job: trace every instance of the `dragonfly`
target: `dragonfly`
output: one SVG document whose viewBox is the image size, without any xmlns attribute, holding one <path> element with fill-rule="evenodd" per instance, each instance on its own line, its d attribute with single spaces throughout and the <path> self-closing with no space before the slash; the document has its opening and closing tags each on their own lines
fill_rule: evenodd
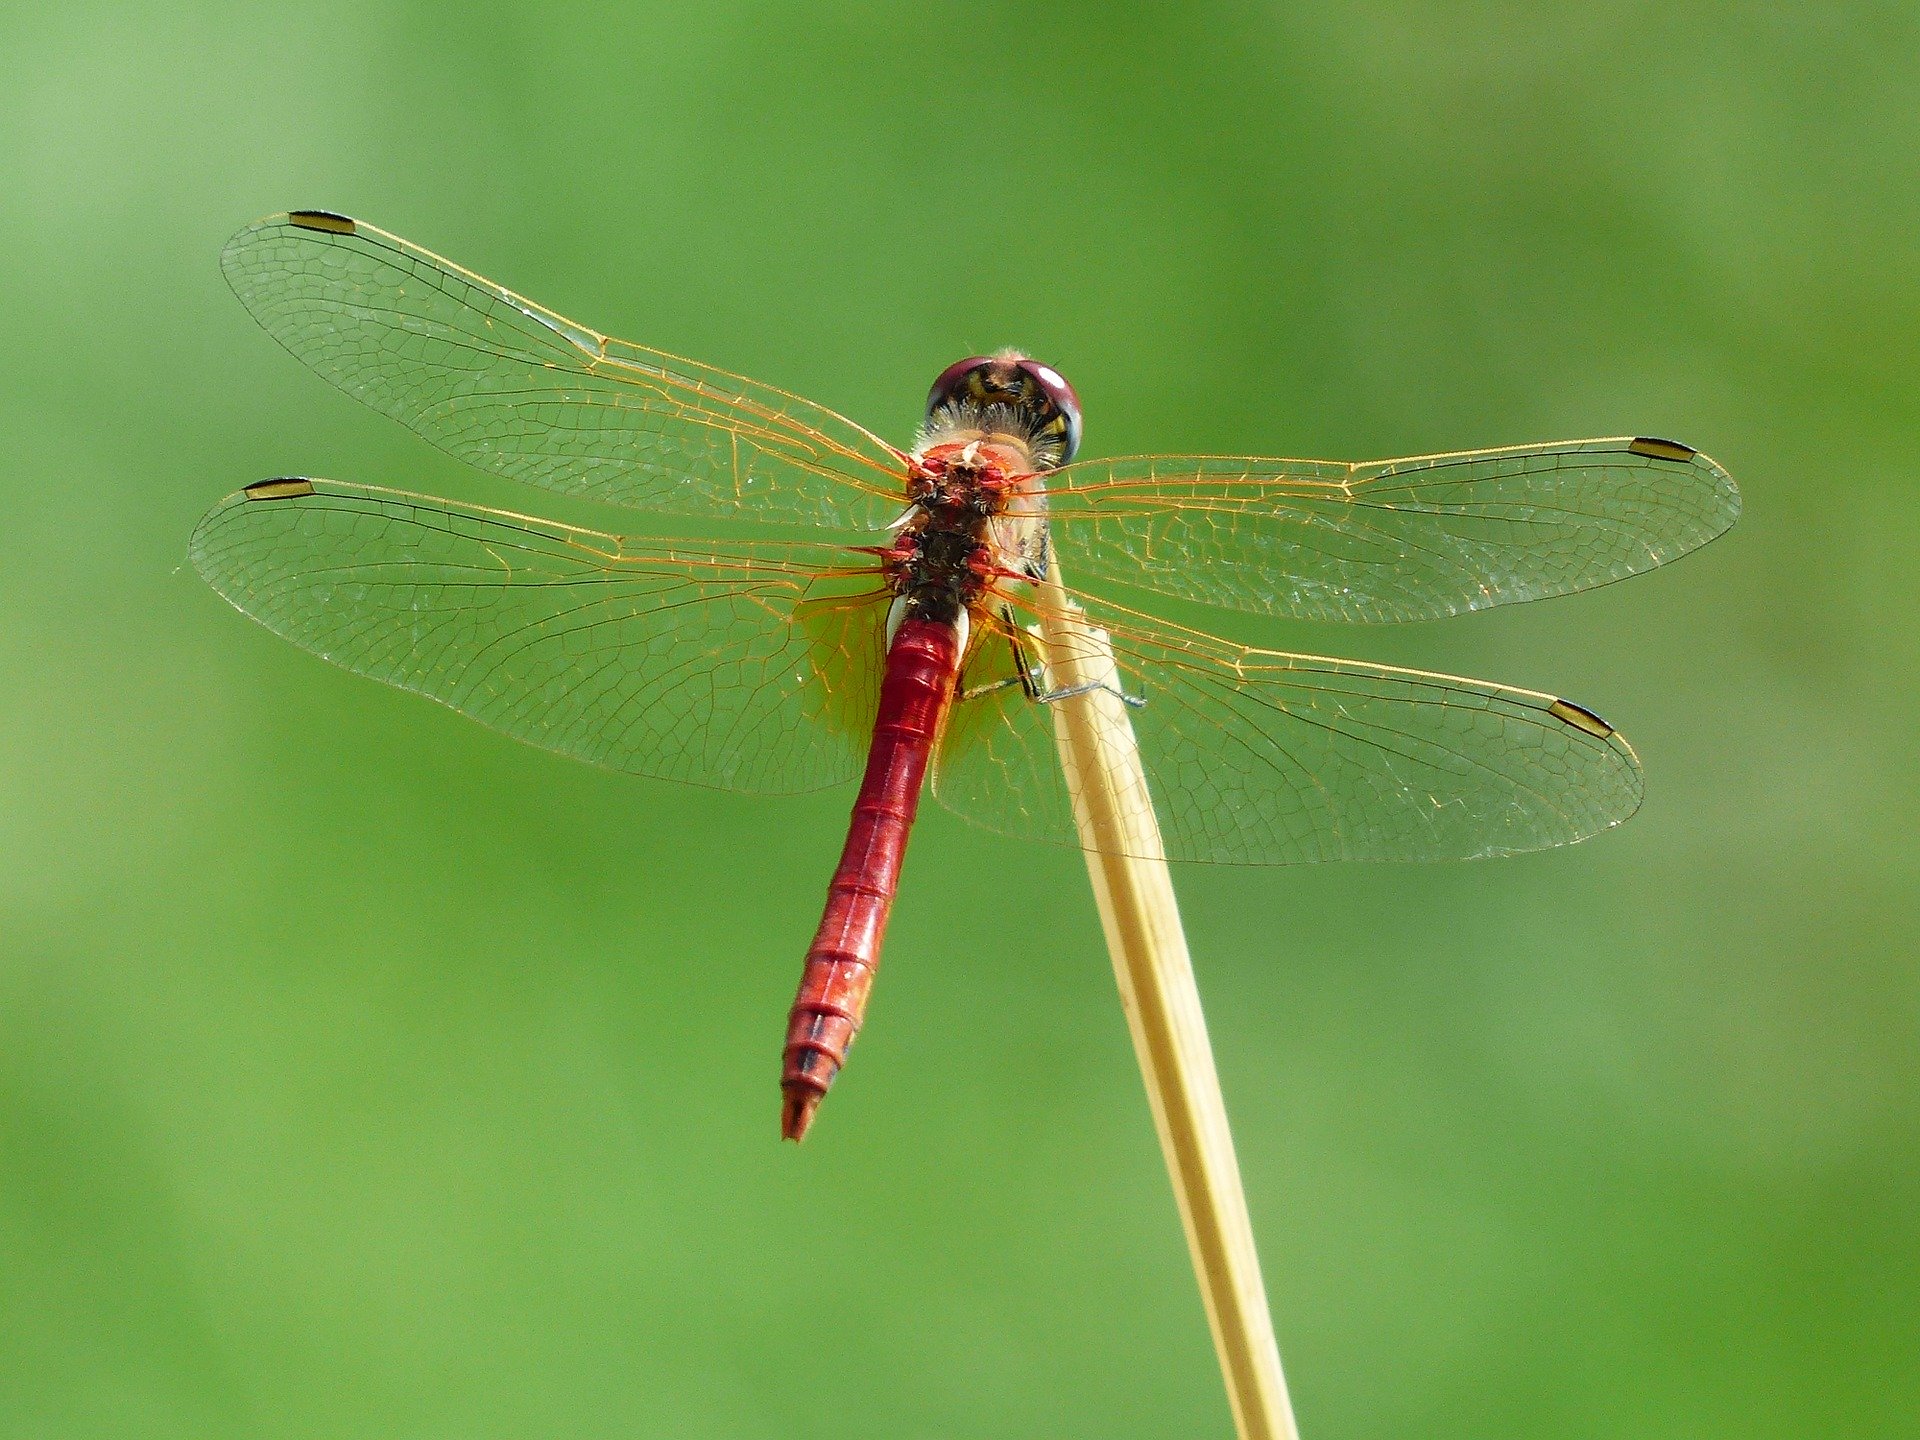
<svg viewBox="0 0 1920 1440">
<path fill-rule="evenodd" d="M 191 538 L 192 563 L 222 597 L 273 631 L 344 668 L 431 698 L 519 740 L 618 772 L 775 796 L 859 781 L 848 833 L 789 1017 L 782 1057 L 782 1136 L 802 1139 L 862 1024 L 921 791 L 987 830 L 1079 846 L 1071 787 L 1055 755 L 1055 707 L 1092 702 L 1085 685 L 1056 684 L 1041 630 L 1068 606 L 1110 644 L 1116 695 L 1135 730 L 1166 859 L 1229 864 L 1435 860 L 1512 854 L 1576 842 L 1624 821 L 1642 802 L 1642 771 L 1627 740 L 1590 709 L 1550 694 L 1399 667 L 1244 646 L 1149 614 L 1151 596 L 1293 621 L 1416 622 L 1584 590 L 1652 569 L 1719 536 L 1739 515 L 1739 493 L 1723 467 L 1685 444 L 1651 437 L 1599 438 L 1360 463 L 1174 454 L 1081 460 L 1081 403 L 1059 372 L 1016 350 L 962 359 L 935 378 L 913 443 L 902 449 L 827 408 L 780 389 L 591 330 L 383 230 L 328 211 L 293 211 L 245 227 L 223 249 L 222 268 L 236 295 L 271 336 L 331 383 L 484 472 L 656 517 L 755 521 L 790 534 L 736 543 L 616 534 L 395 489 L 292 476 L 252 483 L 206 514 Z"/>
</svg>

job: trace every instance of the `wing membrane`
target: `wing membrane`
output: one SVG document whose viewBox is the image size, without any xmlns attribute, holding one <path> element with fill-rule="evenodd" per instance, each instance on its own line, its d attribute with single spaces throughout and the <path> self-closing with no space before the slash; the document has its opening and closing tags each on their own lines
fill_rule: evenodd
<svg viewBox="0 0 1920 1440">
<path fill-rule="evenodd" d="M 335 385 L 475 466 L 549 489 L 666 514 L 707 517 L 745 514 L 769 522 L 875 530 L 900 506 L 902 462 L 898 452 L 850 420 L 772 387 L 599 334 L 376 227 L 315 211 L 266 219 L 235 234 L 223 252 L 222 267 L 237 296 L 276 340 Z"/>
<path fill-rule="evenodd" d="M 1641 770 L 1627 742 L 1589 712 L 1545 694 L 1389 666 L 1248 648 L 1151 621 L 1128 610 L 1086 602 L 1091 617 L 1107 628 L 1124 688 L 1146 703 L 1129 711 L 1170 859 L 1266 865 L 1331 860 L 1440 860 L 1507 854 L 1572 843 L 1619 823 L 1639 807 Z M 1008 630 L 977 639 L 936 767 L 935 792 L 947 806 L 992 830 L 1077 846 L 1069 789 L 1056 755 L 1052 706 L 1028 699 L 1016 676 Z"/>
<path fill-rule="evenodd" d="M 1092 576 L 1228 608 L 1314 620 L 1417 621 L 1582 590 L 1643 572 L 1696 548 L 1725 531 L 1739 515 L 1739 492 L 1719 464 L 1687 447 L 1666 441 L 1617 437 L 1354 464 L 1233 457 L 1152 456 L 1081 462 L 1049 475 L 1049 515 L 1054 545 L 1075 577 Z"/>
<path fill-rule="evenodd" d="M 571 757 L 630 773 L 758 793 L 796 793 L 836 783 L 859 773 L 877 701 L 884 606 L 873 569 L 856 550 L 813 544 L 656 545 L 403 492 L 320 481 L 265 481 L 222 502 L 197 526 L 189 552 L 201 575 L 234 605 L 275 632 L 349 670 L 428 696 L 513 737 Z"/>
</svg>

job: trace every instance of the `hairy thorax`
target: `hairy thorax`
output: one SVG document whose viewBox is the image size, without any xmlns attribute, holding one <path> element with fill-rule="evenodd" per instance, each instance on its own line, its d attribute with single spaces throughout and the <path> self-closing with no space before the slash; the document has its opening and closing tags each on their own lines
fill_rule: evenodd
<svg viewBox="0 0 1920 1440">
<path fill-rule="evenodd" d="M 910 509 L 897 538 L 882 553 L 890 583 L 904 604 L 902 613 L 913 618 L 952 623 L 982 603 L 999 586 L 1042 578 L 1045 564 L 1045 491 L 1022 443 L 1012 436 L 981 436 L 945 439 L 915 453 L 909 487 Z"/>
</svg>

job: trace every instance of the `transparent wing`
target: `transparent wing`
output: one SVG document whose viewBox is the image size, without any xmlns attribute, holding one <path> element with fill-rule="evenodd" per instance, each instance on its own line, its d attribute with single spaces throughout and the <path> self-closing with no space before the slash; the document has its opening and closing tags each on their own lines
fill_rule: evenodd
<svg viewBox="0 0 1920 1440">
<path fill-rule="evenodd" d="M 596 333 L 380 229 L 319 211 L 269 217 L 237 233 L 223 251 L 222 266 L 235 293 L 270 334 L 334 385 L 480 468 L 558 491 L 672 515 L 707 517 L 745 514 L 765 521 L 867 530 L 882 527 L 903 504 L 903 460 L 894 448 L 834 412 L 768 386 Z"/>
<path fill-rule="evenodd" d="M 1419 621 L 1590 588 L 1651 569 L 1704 544 L 1732 526 L 1740 510 L 1739 492 L 1719 464 L 1683 445 L 1644 437 L 1554 443 L 1356 464 L 1233 457 L 1149 456 L 1076 463 L 1047 477 L 1053 544 L 1076 580 L 1090 576 L 1234 609 L 1314 620 Z"/>
<path fill-rule="evenodd" d="M 796 793 L 846 780 L 861 769 L 877 701 L 885 598 L 871 563 L 857 550 L 813 544 L 657 545 L 396 491 L 307 480 L 264 481 L 223 501 L 197 526 L 189 553 L 202 576 L 232 604 L 277 633 L 351 671 L 423 694 L 520 740 L 588 762 L 641 775 L 760 793 Z"/>
<path fill-rule="evenodd" d="M 1091 616 L 1108 629 L 1124 689 L 1146 703 L 1129 711 L 1170 859 L 1256 865 L 1335 860 L 1439 860 L 1508 854 L 1572 843 L 1623 821 L 1640 805 L 1641 768 L 1626 741 L 1591 713 L 1552 696 L 1466 679 L 1351 661 L 1252 649 L 1154 622 L 1124 609 L 1085 602 Z M 1019 681 L 1013 643 L 1037 613 L 1026 606 L 1005 623 L 976 626 L 961 692 L 937 757 L 934 791 L 947 806 L 992 830 L 1032 839 L 1079 845 L 1054 739 L 1055 705 L 1030 699 Z M 1028 667 L 1039 660 L 1029 640 Z"/>
</svg>

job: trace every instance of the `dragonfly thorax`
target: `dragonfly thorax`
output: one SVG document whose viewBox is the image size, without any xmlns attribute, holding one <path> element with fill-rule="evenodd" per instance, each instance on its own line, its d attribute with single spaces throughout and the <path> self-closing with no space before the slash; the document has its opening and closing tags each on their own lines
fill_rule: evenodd
<svg viewBox="0 0 1920 1440">
<path fill-rule="evenodd" d="M 914 457 L 909 493 L 912 506 L 894 543 L 883 552 L 888 576 L 908 615 L 948 623 L 981 602 L 998 582 L 1037 575 L 1044 553 L 1044 491 L 1019 448 L 999 437 L 937 444 Z"/>
<path fill-rule="evenodd" d="M 896 592 L 905 602 L 904 613 L 914 618 L 947 623 L 956 622 L 960 614 L 978 602 L 988 583 L 987 571 L 991 568 L 989 548 L 973 535 L 961 530 L 926 528 L 904 532 L 894 548 L 898 553 L 893 575 Z"/>
</svg>

